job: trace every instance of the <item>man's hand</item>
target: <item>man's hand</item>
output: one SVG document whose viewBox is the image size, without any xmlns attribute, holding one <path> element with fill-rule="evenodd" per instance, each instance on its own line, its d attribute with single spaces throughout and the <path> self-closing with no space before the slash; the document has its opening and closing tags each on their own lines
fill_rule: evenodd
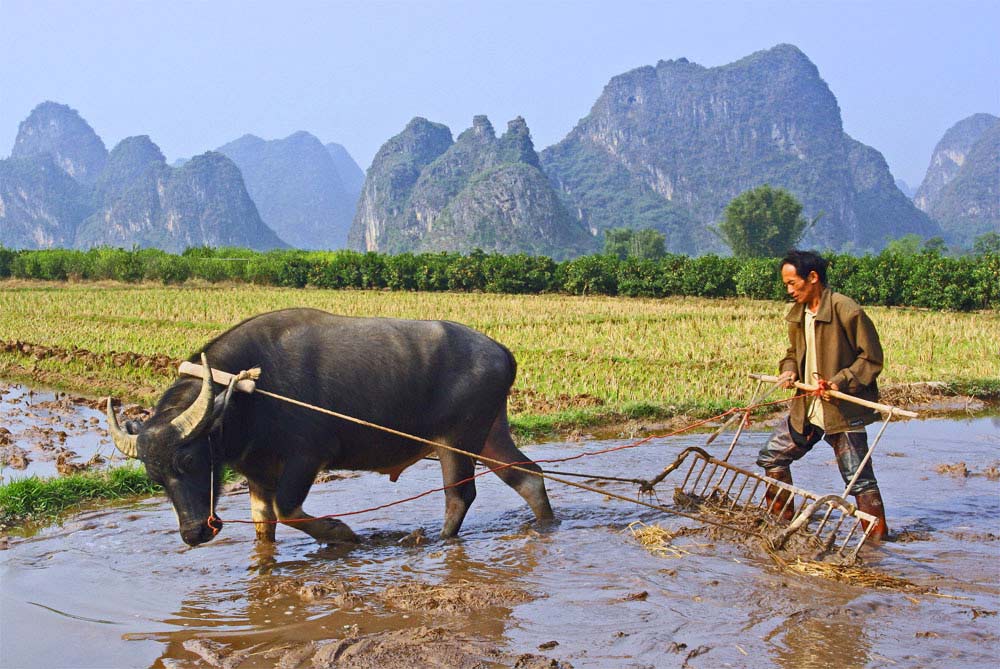
<svg viewBox="0 0 1000 669">
<path fill-rule="evenodd" d="M 839 391 L 839 386 L 835 383 L 829 383 L 826 388 L 821 395 L 822 400 L 829 402 L 833 402 L 837 400 L 829 395 L 829 391 Z"/>
<path fill-rule="evenodd" d="M 778 378 L 778 382 L 781 383 L 782 387 L 786 389 L 790 389 L 794 388 L 794 384 L 797 378 L 797 374 L 793 371 L 783 371 Z"/>
</svg>

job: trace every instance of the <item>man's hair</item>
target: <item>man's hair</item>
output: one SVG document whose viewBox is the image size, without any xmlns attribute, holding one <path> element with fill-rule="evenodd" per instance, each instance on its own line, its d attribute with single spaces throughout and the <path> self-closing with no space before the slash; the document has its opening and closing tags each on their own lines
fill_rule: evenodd
<svg viewBox="0 0 1000 669">
<path fill-rule="evenodd" d="M 813 251 L 802 251 L 795 249 L 791 249 L 781 261 L 779 265 L 779 271 L 785 265 L 791 265 L 795 268 L 797 275 L 803 279 L 807 279 L 810 273 L 815 271 L 822 285 L 826 287 L 827 281 L 826 271 L 829 262 L 817 253 Z"/>
</svg>

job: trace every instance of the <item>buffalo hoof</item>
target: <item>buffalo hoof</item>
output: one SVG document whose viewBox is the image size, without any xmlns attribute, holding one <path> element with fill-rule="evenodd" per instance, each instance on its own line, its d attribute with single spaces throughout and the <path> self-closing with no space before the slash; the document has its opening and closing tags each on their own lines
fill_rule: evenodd
<svg viewBox="0 0 1000 669">
<path fill-rule="evenodd" d="M 317 519 L 317 526 L 311 535 L 319 542 L 328 544 L 345 543 L 351 543 L 353 544 L 361 542 L 358 537 L 344 522 L 334 519 Z"/>
<path fill-rule="evenodd" d="M 552 517 L 536 519 L 531 527 L 536 531 L 543 533 L 552 531 L 556 529 L 560 526 L 561 522 L 558 518 L 551 516 Z"/>
</svg>

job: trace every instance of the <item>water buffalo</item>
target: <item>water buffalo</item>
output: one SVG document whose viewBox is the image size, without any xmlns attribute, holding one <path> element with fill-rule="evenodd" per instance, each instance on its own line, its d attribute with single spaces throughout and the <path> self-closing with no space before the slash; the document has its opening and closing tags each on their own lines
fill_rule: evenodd
<svg viewBox="0 0 1000 669">
<path fill-rule="evenodd" d="M 251 317 L 214 339 L 192 357 L 229 373 L 260 367 L 259 389 L 508 463 L 529 460 L 514 446 L 508 427 L 506 399 L 517 368 L 510 350 L 482 334 L 454 322 L 343 317 L 312 309 L 294 308 Z M 474 459 L 257 394 L 227 393 L 206 374 L 203 379 L 180 376 L 158 401 L 154 415 L 140 425 L 131 421 L 120 427 L 108 399 L 108 426 L 118 450 L 143 462 L 150 477 L 163 486 L 176 511 L 183 541 L 192 546 L 207 542 L 215 535 L 206 522 L 210 515 L 213 478 L 217 494 L 222 466 L 226 464 L 247 477 L 252 513 L 258 540 L 274 541 L 275 520 L 305 532 L 321 542 L 357 541 L 353 532 L 340 520 L 311 517 L 301 507 L 317 474 L 324 469 L 369 470 L 388 474 L 395 480 L 402 470 L 436 449 L 446 486 L 473 476 Z M 525 499 L 539 521 L 553 518 L 542 478 L 509 468 L 496 473 Z M 476 493 L 473 480 L 445 490 L 445 514 L 441 537 L 451 537 L 457 534 Z M 533 462 L 527 469 L 540 470 Z"/>
</svg>

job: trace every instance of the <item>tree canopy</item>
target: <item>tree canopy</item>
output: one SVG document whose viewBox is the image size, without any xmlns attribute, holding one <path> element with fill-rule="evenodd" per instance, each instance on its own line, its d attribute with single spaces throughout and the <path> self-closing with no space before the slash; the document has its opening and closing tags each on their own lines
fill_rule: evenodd
<svg viewBox="0 0 1000 669">
<path fill-rule="evenodd" d="M 627 228 L 613 228 L 605 231 L 605 237 L 604 254 L 616 257 L 621 260 L 631 257 L 643 259 L 657 259 L 665 256 L 665 235 L 657 230 L 649 228 L 638 230 Z"/>
<path fill-rule="evenodd" d="M 718 225 L 718 232 L 736 257 L 780 257 L 789 249 L 794 247 L 810 224 L 801 214 L 803 207 L 791 194 L 781 188 L 775 189 L 767 184 L 745 192 L 733 199 L 725 209 L 723 221 Z"/>
</svg>

